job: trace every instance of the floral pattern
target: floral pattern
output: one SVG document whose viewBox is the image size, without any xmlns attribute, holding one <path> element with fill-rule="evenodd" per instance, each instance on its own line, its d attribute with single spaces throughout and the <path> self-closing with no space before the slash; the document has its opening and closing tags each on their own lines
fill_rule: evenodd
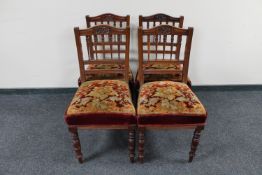
<svg viewBox="0 0 262 175">
<path fill-rule="evenodd" d="M 91 74 L 87 75 L 87 80 L 93 80 L 110 79 L 124 79 L 123 74 L 96 74 L 90 75 Z M 125 66 L 124 65 L 116 64 L 88 64 L 87 66 L 87 70 L 94 69 L 124 69 Z M 133 76 L 130 68 L 129 75 L 129 80 L 133 80 Z"/>
<path fill-rule="evenodd" d="M 67 115 L 87 114 L 90 113 L 117 113 L 135 115 L 135 110 L 132 102 L 129 88 L 127 83 L 123 81 L 119 80 L 96 80 L 94 81 L 89 81 L 85 82 L 80 86 L 75 95 L 67 111 Z"/>
<path fill-rule="evenodd" d="M 144 115 L 157 114 L 164 115 L 162 114 L 183 115 L 201 115 L 206 116 L 206 111 L 204 107 L 196 96 L 186 84 L 177 82 L 167 81 L 157 81 L 155 82 L 146 83 L 141 87 L 138 102 L 138 112 L 137 110 L 138 115 Z"/>
<path fill-rule="evenodd" d="M 167 63 L 169 64 L 153 63 L 148 63 L 150 64 L 145 64 L 144 67 L 146 69 L 161 69 L 168 70 L 166 69 L 171 70 L 173 70 L 171 69 L 176 70 L 181 69 L 181 66 L 177 64 Z"/>
<path fill-rule="evenodd" d="M 181 81 L 182 79 L 182 73 L 178 73 L 176 74 L 145 74 L 144 77 L 145 82 L 156 81 L 164 80 Z M 181 70 L 182 72 L 182 66 L 178 64 L 170 64 L 172 63 L 167 64 L 155 63 L 149 63 L 151 64 L 146 64 L 144 65 L 144 69 L 149 69 L 153 70 L 155 69 L 162 70 L 160 69 L 167 70 Z"/>
<path fill-rule="evenodd" d="M 86 67 L 88 67 L 88 69 L 124 69 L 124 65 L 118 64 L 90 64 Z"/>
</svg>

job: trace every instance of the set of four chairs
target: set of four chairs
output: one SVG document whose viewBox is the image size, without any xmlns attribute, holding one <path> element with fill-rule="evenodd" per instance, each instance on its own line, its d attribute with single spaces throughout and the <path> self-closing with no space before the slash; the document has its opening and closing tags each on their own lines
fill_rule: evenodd
<svg viewBox="0 0 262 175">
<path fill-rule="evenodd" d="M 134 162 L 135 158 L 135 149 L 136 131 L 138 131 L 138 159 L 142 164 L 144 160 L 144 134 L 146 129 L 184 128 L 195 129 L 189 154 L 189 163 L 193 160 L 199 142 L 200 134 L 206 124 L 207 113 L 204 107 L 195 94 L 191 91 L 191 82 L 188 77 L 188 71 L 192 37 L 193 33 L 193 28 L 183 29 L 184 16 L 178 18 L 169 16 L 164 14 L 157 14 L 150 16 L 139 16 L 138 39 L 138 56 L 139 64 L 137 73 L 134 79 L 129 64 L 130 40 L 130 16 L 120 16 L 108 13 L 93 17 L 86 16 L 87 29 L 74 28 L 80 72 L 80 77 L 78 81 L 79 87 L 65 113 L 65 120 L 72 136 L 74 151 L 79 162 L 83 163 L 83 157 L 77 129 L 128 129 L 128 145 L 130 162 Z"/>
</svg>

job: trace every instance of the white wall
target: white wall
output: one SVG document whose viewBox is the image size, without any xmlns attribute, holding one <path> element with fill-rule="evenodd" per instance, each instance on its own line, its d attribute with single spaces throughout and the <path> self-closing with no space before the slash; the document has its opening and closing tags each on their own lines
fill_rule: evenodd
<svg viewBox="0 0 262 175">
<path fill-rule="evenodd" d="M 136 27 L 138 23 L 138 14 L 149 15 L 159 12 L 163 12 L 170 15 L 176 16 L 185 15 L 185 26 L 191 26 L 195 27 L 193 41 L 190 68 L 190 76 L 194 84 L 198 85 L 251 84 L 262 84 L 262 0 L 194 0 L 127 0 L 75 0 L 44 0 L 40 1 L 32 0 L 0 0 L 0 88 L 20 88 L 43 87 L 69 87 L 76 86 L 76 80 L 79 75 L 77 57 L 73 32 L 73 26 L 85 26 L 84 16 L 88 14 L 92 16 L 107 12 L 115 13 L 121 15 L 131 14 L 131 27 L 133 30 L 131 34 L 131 49 L 136 53 Z"/>
</svg>

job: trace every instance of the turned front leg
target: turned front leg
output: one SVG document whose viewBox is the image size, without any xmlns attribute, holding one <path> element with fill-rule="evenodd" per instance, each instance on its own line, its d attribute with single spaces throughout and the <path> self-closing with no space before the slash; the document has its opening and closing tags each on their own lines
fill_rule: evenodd
<svg viewBox="0 0 262 175">
<path fill-rule="evenodd" d="M 141 128 L 143 127 L 139 128 L 138 127 L 139 133 L 139 140 L 138 144 L 139 142 L 138 149 L 139 153 L 138 154 L 138 158 L 141 164 L 142 163 L 144 162 L 144 136 L 145 128 Z"/>
<path fill-rule="evenodd" d="M 81 146 L 78 134 L 77 128 L 75 127 L 69 127 L 69 129 L 68 127 L 69 131 L 71 134 L 73 142 L 73 145 L 76 157 L 78 159 L 79 163 L 83 163 L 83 156 L 81 150 Z"/>
<path fill-rule="evenodd" d="M 204 126 L 199 126 L 195 128 L 194 134 L 192 140 L 191 147 L 191 151 L 189 153 L 189 162 L 192 162 L 194 157 L 195 157 L 195 153 L 197 149 L 198 143 L 199 145 L 200 138 L 200 134 L 201 132 L 204 128 Z"/>
<path fill-rule="evenodd" d="M 133 164 L 135 157 L 135 127 L 133 126 L 129 126 L 128 131 L 129 135 L 128 136 L 129 138 L 128 139 L 129 147 L 128 145 L 129 150 L 129 154 L 130 162 L 132 162 Z"/>
</svg>

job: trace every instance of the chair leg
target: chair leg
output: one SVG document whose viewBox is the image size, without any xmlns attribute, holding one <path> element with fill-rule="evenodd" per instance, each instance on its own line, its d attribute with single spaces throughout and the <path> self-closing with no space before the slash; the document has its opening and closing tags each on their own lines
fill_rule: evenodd
<svg viewBox="0 0 262 175">
<path fill-rule="evenodd" d="M 129 146 L 128 144 L 129 152 L 129 158 L 131 163 L 133 163 L 135 158 L 135 127 L 133 126 L 129 126 L 128 129 L 128 142 Z"/>
<path fill-rule="evenodd" d="M 144 127 L 140 127 L 139 129 L 138 127 L 139 136 L 139 140 L 138 144 L 139 142 L 138 149 L 138 153 L 139 151 L 138 156 L 139 162 L 142 163 L 144 162 L 144 135 L 145 129 Z"/>
<path fill-rule="evenodd" d="M 187 84 L 190 88 L 192 88 L 192 84 L 191 80 L 189 80 L 188 79 Z"/>
<path fill-rule="evenodd" d="M 192 162 L 194 157 L 195 157 L 195 153 L 197 149 L 198 143 L 199 145 L 200 135 L 201 132 L 204 128 L 204 126 L 200 126 L 196 127 L 196 128 L 194 132 L 193 139 L 192 137 L 191 149 L 189 153 L 189 162 Z"/>
<path fill-rule="evenodd" d="M 76 127 L 69 127 L 69 129 L 68 127 L 69 131 L 71 134 L 73 141 L 73 145 L 76 156 L 77 160 L 78 158 L 79 163 L 83 163 L 83 156 L 81 150 L 81 146 L 78 134 L 78 131 Z"/>
<path fill-rule="evenodd" d="M 80 77 L 78 80 L 78 85 L 80 88 L 81 82 Z"/>
</svg>

